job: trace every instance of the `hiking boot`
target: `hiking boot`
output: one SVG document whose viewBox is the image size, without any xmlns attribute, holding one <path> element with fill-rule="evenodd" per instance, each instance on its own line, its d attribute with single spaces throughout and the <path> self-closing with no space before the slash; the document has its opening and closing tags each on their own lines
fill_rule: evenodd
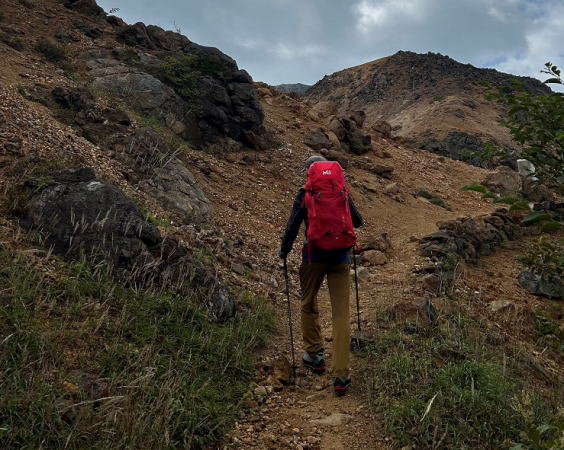
<svg viewBox="0 0 564 450">
<path fill-rule="evenodd" d="M 313 354 L 305 353 L 302 358 L 302 361 L 305 367 L 307 367 L 311 369 L 313 373 L 318 374 L 322 374 L 326 371 L 326 366 L 325 362 L 323 358 L 323 351 Z"/>
<path fill-rule="evenodd" d="M 340 397 L 345 395 L 351 383 L 351 378 L 347 378 L 335 377 L 333 381 L 334 389 L 336 396 Z"/>
</svg>

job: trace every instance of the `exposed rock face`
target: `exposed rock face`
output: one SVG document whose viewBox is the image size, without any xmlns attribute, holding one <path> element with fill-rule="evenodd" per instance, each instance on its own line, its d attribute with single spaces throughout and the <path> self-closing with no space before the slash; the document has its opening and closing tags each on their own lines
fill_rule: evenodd
<svg viewBox="0 0 564 450">
<path fill-rule="evenodd" d="M 248 147 L 260 150 L 267 148 L 270 143 L 263 126 L 264 114 L 250 76 L 243 70 L 239 70 L 235 61 L 217 49 L 198 45 L 179 34 L 156 27 L 138 23 L 119 29 L 118 38 L 130 48 L 109 50 L 101 49 L 84 52 L 80 57 L 90 69 L 93 77 L 92 86 L 112 93 L 140 113 L 154 117 L 178 135 L 196 145 L 206 147 L 228 138 Z M 171 65 L 184 72 L 186 77 L 171 75 Z"/>
<path fill-rule="evenodd" d="M 392 127 L 388 122 L 381 120 L 379 120 L 374 123 L 371 128 L 377 134 L 382 138 L 386 138 L 387 139 L 391 138 L 392 132 Z"/>
<path fill-rule="evenodd" d="M 127 281 L 161 287 L 165 286 L 182 293 L 205 292 L 205 305 L 212 319 L 221 320 L 233 315 L 235 307 L 234 299 L 229 296 L 224 286 L 216 277 L 213 271 L 192 260 L 188 250 L 174 240 L 162 238 L 158 230 L 144 218 L 136 204 L 116 187 L 96 179 L 94 171 L 88 168 L 74 170 L 65 170 L 54 175 L 55 182 L 33 196 L 23 222 L 27 226 L 41 231 L 46 237 L 46 245 L 52 247 L 54 252 L 75 260 L 83 254 L 103 260 L 108 263 L 114 274 Z"/>
<path fill-rule="evenodd" d="M 427 151 L 454 159 L 464 161 L 477 166 L 484 166 L 484 161 L 478 158 L 471 156 L 468 151 L 475 152 L 483 149 L 485 144 L 477 137 L 461 131 L 451 130 L 444 139 L 432 139 L 424 141 L 419 144 L 419 148 Z"/>
<path fill-rule="evenodd" d="M 165 207 L 177 213 L 185 223 L 197 223 L 207 221 L 211 213 L 211 206 L 209 201 L 198 185 L 193 175 L 159 134 L 151 129 L 138 129 L 133 134 L 117 138 L 113 146 L 118 150 L 118 158 L 125 162 L 128 166 L 135 169 L 135 173 L 140 175 L 138 182 L 140 188 L 158 201 Z"/>
</svg>

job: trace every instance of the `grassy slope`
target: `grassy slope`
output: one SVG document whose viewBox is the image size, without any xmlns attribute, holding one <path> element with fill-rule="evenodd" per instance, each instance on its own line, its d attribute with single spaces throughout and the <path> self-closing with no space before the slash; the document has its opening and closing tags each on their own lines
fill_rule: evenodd
<svg viewBox="0 0 564 450">
<path fill-rule="evenodd" d="M 19 256 L 0 246 L 0 368 L 0 425 L 0 440 L 5 448 L 123 448 L 204 447 L 216 442 L 231 425 L 253 372 L 252 350 L 262 344 L 272 321 L 271 314 L 262 301 L 243 296 L 243 310 L 236 319 L 223 325 L 210 323 L 190 299 L 163 292 L 152 292 L 127 288 L 112 281 L 99 270 L 95 271 L 79 263 L 67 264 L 56 261 L 58 275 L 53 279 Z"/>
<path fill-rule="evenodd" d="M 402 445 L 411 444 L 419 448 L 499 448 L 523 440 L 528 443 L 532 432 L 539 425 L 562 426 L 562 412 L 558 409 L 562 399 L 562 392 L 556 381 L 546 383 L 536 377 L 530 362 L 518 347 L 508 343 L 498 329 L 490 327 L 480 318 L 472 314 L 472 307 L 461 298 L 449 299 L 441 308 L 450 312 L 442 314 L 437 327 L 424 327 L 415 319 L 394 320 L 383 313 L 378 319 L 380 331 L 367 356 L 366 384 L 371 393 L 373 408 L 383 414 L 388 432 L 394 435 Z M 559 431 L 555 428 L 547 430 L 540 441 L 555 437 Z"/>
</svg>

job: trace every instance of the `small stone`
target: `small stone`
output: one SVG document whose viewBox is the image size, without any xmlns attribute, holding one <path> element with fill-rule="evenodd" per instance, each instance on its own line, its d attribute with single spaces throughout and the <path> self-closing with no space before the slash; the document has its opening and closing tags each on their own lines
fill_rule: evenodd
<svg viewBox="0 0 564 450">
<path fill-rule="evenodd" d="M 317 391 L 321 391 L 325 389 L 325 386 L 323 385 L 317 385 L 316 387 L 315 385 L 315 390 Z"/>
<path fill-rule="evenodd" d="M 388 259 L 386 255 L 382 252 L 378 250 L 370 250 L 363 253 L 363 260 L 371 265 L 385 265 L 388 261 Z"/>
<path fill-rule="evenodd" d="M 268 392 L 265 386 L 258 386 L 258 387 L 254 389 L 254 394 L 258 397 L 263 397 L 267 396 Z"/>
<path fill-rule="evenodd" d="M 504 311 L 513 310 L 515 309 L 515 304 L 509 300 L 505 300 L 501 299 L 503 300 L 497 300 L 490 303 L 490 309 L 495 312 L 500 312 Z"/>
<path fill-rule="evenodd" d="M 321 419 L 312 420 L 311 423 L 318 425 L 331 426 L 339 426 L 348 423 L 352 419 L 351 415 L 334 412 L 331 415 Z"/>
<path fill-rule="evenodd" d="M 387 185 L 384 189 L 384 193 L 388 195 L 395 195 L 399 193 L 399 188 L 398 184 L 394 182 Z"/>
</svg>

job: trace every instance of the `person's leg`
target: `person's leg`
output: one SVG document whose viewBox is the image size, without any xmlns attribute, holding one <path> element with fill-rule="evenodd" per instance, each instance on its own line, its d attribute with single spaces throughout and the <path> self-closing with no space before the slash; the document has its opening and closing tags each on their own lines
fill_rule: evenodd
<svg viewBox="0 0 564 450">
<path fill-rule="evenodd" d="M 319 312 L 317 304 L 317 294 L 325 276 L 328 265 L 319 263 L 303 263 L 300 267 L 301 303 L 301 318 L 304 346 L 304 350 L 310 354 L 314 354 L 323 349 L 323 343 L 319 321 Z"/>
<path fill-rule="evenodd" d="M 336 264 L 330 266 L 327 272 L 327 278 L 332 310 L 333 336 L 333 373 L 335 377 L 347 378 L 349 374 L 350 331 L 349 312 L 350 278 L 350 264 Z"/>
</svg>

